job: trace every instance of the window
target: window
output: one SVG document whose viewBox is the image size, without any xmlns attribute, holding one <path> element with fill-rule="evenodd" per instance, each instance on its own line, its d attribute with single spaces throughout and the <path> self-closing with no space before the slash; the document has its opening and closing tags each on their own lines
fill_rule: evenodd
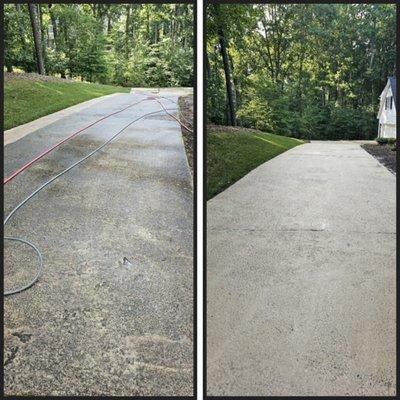
<svg viewBox="0 0 400 400">
<path fill-rule="evenodd" d="M 390 109 L 392 109 L 393 103 L 393 96 L 391 96 L 390 99 Z"/>
</svg>

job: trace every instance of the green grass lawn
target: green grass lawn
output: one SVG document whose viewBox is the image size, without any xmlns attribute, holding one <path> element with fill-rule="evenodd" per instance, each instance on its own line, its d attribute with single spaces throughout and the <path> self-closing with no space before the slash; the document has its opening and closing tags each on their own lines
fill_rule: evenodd
<svg viewBox="0 0 400 400">
<path fill-rule="evenodd" d="M 210 199 L 227 188 L 256 167 L 289 149 L 307 142 L 298 139 L 270 134 L 260 131 L 227 127 L 214 127 L 207 130 L 207 199 Z"/>
<path fill-rule="evenodd" d="M 5 130 L 31 121 L 41 117 L 90 99 L 117 92 L 129 92 L 131 88 L 75 82 L 73 83 L 34 81 L 13 79 L 9 80 L 5 80 L 4 91 L 4 128 Z"/>
</svg>

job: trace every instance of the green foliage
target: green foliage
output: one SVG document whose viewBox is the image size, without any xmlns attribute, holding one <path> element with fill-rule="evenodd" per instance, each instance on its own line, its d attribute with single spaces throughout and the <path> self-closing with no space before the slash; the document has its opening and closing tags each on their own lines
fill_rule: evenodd
<svg viewBox="0 0 400 400">
<path fill-rule="evenodd" d="M 148 43 L 144 42 L 138 42 L 135 47 L 135 51 L 132 55 L 129 60 L 128 67 L 123 73 L 126 80 L 128 85 L 129 84 L 132 86 L 147 86 L 147 69 L 150 62 Z"/>
<path fill-rule="evenodd" d="M 193 53 L 191 48 L 183 48 L 175 46 L 170 38 L 165 38 L 156 43 L 142 42 L 137 43 L 134 52 L 129 61 L 129 66 L 124 76 L 130 86 L 154 87 L 181 86 L 191 86 L 194 80 L 193 73 Z"/>
<path fill-rule="evenodd" d="M 168 71 L 168 75 L 173 86 L 191 86 L 194 81 L 193 68 L 193 49 L 190 47 L 176 47 L 170 38 L 166 38 L 158 44 L 159 58 L 163 58 L 165 62 L 163 66 L 164 71 Z M 160 86 L 166 86 L 165 80 Z"/>
<path fill-rule="evenodd" d="M 207 113 L 209 120 L 210 120 L 217 124 L 226 124 L 227 120 L 227 109 L 225 92 L 224 87 L 223 79 L 221 74 L 213 73 L 207 80 Z"/>
<path fill-rule="evenodd" d="M 254 98 L 247 103 L 242 106 L 237 113 L 237 116 L 240 120 L 242 126 L 250 128 L 253 127 L 260 130 L 268 132 L 276 131 L 276 126 L 273 124 L 274 120 L 273 116 L 273 112 L 270 105 L 265 101 L 258 98 Z"/>
<path fill-rule="evenodd" d="M 34 56 L 32 35 L 30 31 L 30 20 L 27 12 L 22 12 L 21 6 L 13 5 L 7 5 L 4 10 L 4 64 L 11 73 L 13 67 L 17 66 L 23 69 L 27 72 L 35 71 L 36 67 L 36 62 Z"/>
<path fill-rule="evenodd" d="M 376 138 L 376 142 L 380 145 L 388 144 L 388 138 L 381 137 L 377 137 L 379 138 Z"/>
<path fill-rule="evenodd" d="M 74 77 L 86 81 L 131 86 L 194 86 L 193 67 L 193 6 L 182 4 L 55 4 L 50 7 L 42 3 L 39 7 L 42 18 L 41 26 L 45 65 L 47 73 L 64 77 Z M 9 70 L 16 67 L 28 72 L 36 71 L 36 64 L 33 38 L 27 5 L 6 4 L 5 9 L 5 63 Z"/>
<path fill-rule="evenodd" d="M 391 151 L 397 151 L 396 138 L 385 138 L 379 137 L 374 140 L 381 146 L 386 145 L 389 147 Z"/>
<path fill-rule="evenodd" d="M 333 107 L 331 114 L 331 118 L 327 133 L 328 138 L 333 139 L 360 139 L 359 135 L 360 129 L 360 114 L 358 111 L 348 107 Z"/>
<path fill-rule="evenodd" d="M 211 129 L 207 134 L 207 200 L 221 192 L 255 168 L 266 161 L 291 148 L 304 143 L 304 141 L 298 140 L 292 138 L 279 136 L 262 132 L 241 130 L 233 131 L 228 129 L 224 131 L 214 131 Z"/>
<path fill-rule="evenodd" d="M 50 75 L 64 75 L 68 67 L 68 60 L 66 56 L 63 52 L 52 49 L 47 49 L 45 63 L 47 70 L 46 72 Z"/>
<path fill-rule="evenodd" d="M 239 125 L 256 128 L 286 136 L 311 139 L 369 139 L 376 136 L 379 96 L 387 81 L 387 77 L 394 74 L 395 62 L 396 13 L 394 4 L 277 4 L 233 5 L 220 5 L 219 15 L 214 5 L 209 5 L 207 9 L 207 56 L 209 63 L 207 90 L 207 121 L 219 124 L 226 123 L 227 105 L 226 84 L 218 38 L 218 29 L 223 29 L 227 41 L 234 86 L 237 119 Z"/>
</svg>

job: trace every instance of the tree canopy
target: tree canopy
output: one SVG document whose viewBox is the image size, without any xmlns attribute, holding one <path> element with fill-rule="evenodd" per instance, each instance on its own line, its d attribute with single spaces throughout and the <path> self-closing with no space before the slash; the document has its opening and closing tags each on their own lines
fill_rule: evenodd
<svg viewBox="0 0 400 400">
<path fill-rule="evenodd" d="M 206 66 L 207 88 L 207 121 L 219 124 L 236 124 L 294 137 L 312 139 L 359 139 L 376 137 L 379 96 L 389 76 L 395 74 L 396 44 L 396 10 L 394 4 L 260 4 L 254 5 L 223 4 L 207 6 L 207 43 Z"/>
<path fill-rule="evenodd" d="M 28 72 L 44 73 L 66 77 L 78 77 L 89 82 L 109 83 L 128 86 L 193 86 L 193 6 L 184 4 L 129 4 L 39 4 L 5 4 L 4 28 L 5 32 L 5 65 L 10 73 L 15 67 Z"/>
</svg>

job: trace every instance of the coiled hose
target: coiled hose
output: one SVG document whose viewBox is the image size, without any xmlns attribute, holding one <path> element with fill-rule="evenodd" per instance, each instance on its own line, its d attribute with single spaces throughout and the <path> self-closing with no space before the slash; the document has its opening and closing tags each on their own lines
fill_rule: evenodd
<svg viewBox="0 0 400 400">
<path fill-rule="evenodd" d="M 63 175 L 92 156 L 107 145 L 118 136 L 126 129 L 134 123 L 150 115 L 165 113 L 169 114 L 168 111 L 175 111 L 175 109 L 169 109 L 171 110 L 163 109 L 165 110 L 150 112 L 145 114 L 135 119 L 125 126 L 104 143 L 92 151 L 87 155 L 53 177 L 43 184 L 21 202 L 12 210 L 5 219 L 3 224 L 4 229 L 10 220 L 16 213 L 19 210 L 30 200 L 50 184 Z M 4 240 L 19 242 L 27 245 L 33 249 L 37 255 L 38 259 L 37 268 L 34 276 L 29 283 L 15 289 L 9 290 L 4 292 L 5 296 L 19 293 L 29 288 L 35 284 L 41 275 L 43 270 L 43 257 L 40 251 L 32 242 L 18 237 L 8 236 L 4 236 Z"/>
</svg>

